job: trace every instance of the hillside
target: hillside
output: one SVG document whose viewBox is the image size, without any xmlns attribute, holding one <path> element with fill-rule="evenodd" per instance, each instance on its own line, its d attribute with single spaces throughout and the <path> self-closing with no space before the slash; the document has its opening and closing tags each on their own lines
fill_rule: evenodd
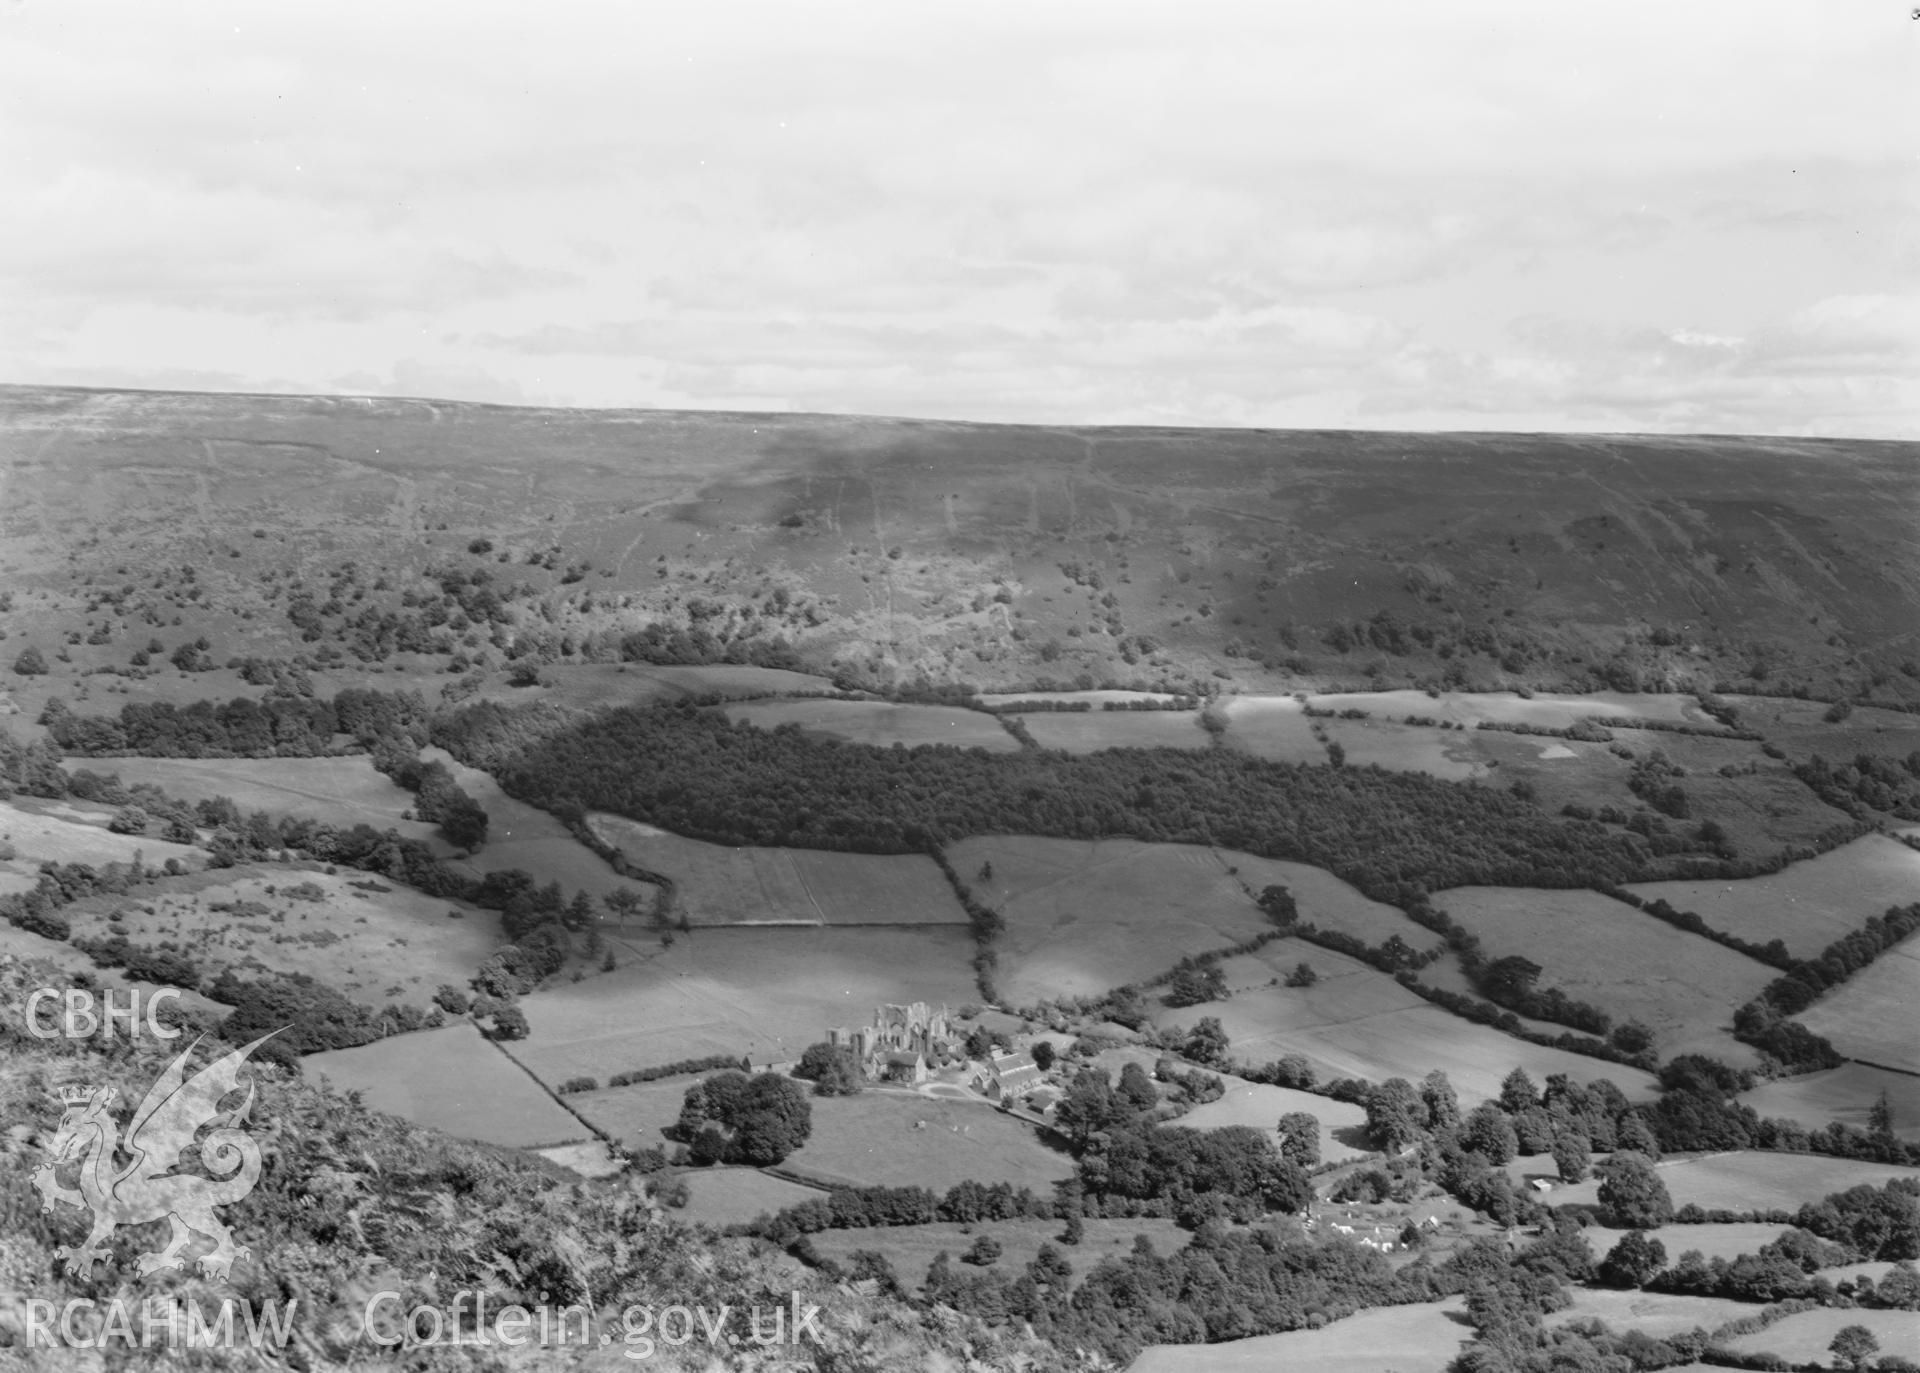
<svg viewBox="0 0 1920 1373">
<path fill-rule="evenodd" d="M 433 401 L 116 392 L 0 386 L 0 655 L 39 647 L 55 681 L 144 655 L 158 668 L 183 647 L 193 668 L 302 653 L 337 672 L 496 669 L 507 659 L 745 660 L 829 670 L 868 685 L 917 676 L 991 686 L 1214 684 L 1243 690 L 1321 684 L 1730 691 L 1920 701 L 1913 602 L 1920 593 L 1920 551 L 1911 536 L 1920 478 L 1914 443 L 1783 439 L 1029 427 L 832 416 L 523 409 Z"/>
</svg>

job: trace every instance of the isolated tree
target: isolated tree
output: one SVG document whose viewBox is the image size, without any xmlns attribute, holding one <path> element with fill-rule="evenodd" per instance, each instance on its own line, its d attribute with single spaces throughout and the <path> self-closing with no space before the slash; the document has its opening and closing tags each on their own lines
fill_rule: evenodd
<svg viewBox="0 0 1920 1373">
<path fill-rule="evenodd" d="M 1615 1026 L 1609 1037 L 1613 1047 L 1627 1054 L 1636 1054 L 1644 1052 L 1652 1047 L 1654 1038 L 1652 1030 L 1643 1023 L 1636 1020 L 1627 1020 Z"/>
<path fill-rule="evenodd" d="M 624 923 L 637 917 L 646 902 L 640 893 L 631 887 L 621 886 L 603 894 L 602 903 L 606 910 L 616 921 Z"/>
<path fill-rule="evenodd" d="M 1159 1091 L 1142 1066 L 1136 1061 L 1129 1061 L 1122 1067 L 1116 1092 L 1136 1111 L 1149 1111 L 1159 1103 Z"/>
<path fill-rule="evenodd" d="M 1318 974 L 1310 963 L 1303 960 L 1295 965 L 1285 979 L 1285 986 L 1292 988 L 1310 988 L 1318 982 Z"/>
<path fill-rule="evenodd" d="M 1030 1049 L 1030 1054 L 1037 1066 L 1044 1072 L 1050 1070 L 1056 1059 L 1056 1049 L 1050 1040 L 1035 1040 Z"/>
<path fill-rule="evenodd" d="M 1182 1048 L 1183 1053 L 1193 1061 L 1211 1066 L 1222 1066 L 1231 1041 L 1218 1018 L 1209 1016 L 1201 1018 L 1190 1031 Z"/>
<path fill-rule="evenodd" d="M 1003 1253 L 1003 1246 L 988 1234 L 982 1233 L 977 1237 L 972 1245 L 962 1256 L 963 1262 L 980 1266 L 987 1266 L 996 1262 Z"/>
<path fill-rule="evenodd" d="M 1562 1133 L 1553 1140 L 1552 1153 L 1559 1179 L 1567 1183 L 1576 1183 L 1584 1180 L 1588 1173 L 1590 1152 L 1588 1141 L 1570 1133 Z"/>
<path fill-rule="evenodd" d="M 49 671 L 45 658 L 36 646 L 30 645 L 15 658 L 13 665 L 14 672 L 22 676 L 44 675 Z"/>
<path fill-rule="evenodd" d="M 1865 1326 L 1854 1324 L 1842 1328 L 1834 1336 L 1828 1347 L 1840 1367 L 1858 1370 L 1867 1367 L 1867 1360 L 1879 1352 L 1881 1346 L 1876 1336 Z"/>
<path fill-rule="evenodd" d="M 1883 1087 L 1870 1110 L 1869 1119 L 1869 1127 L 1872 1134 L 1881 1140 L 1891 1140 L 1894 1134 L 1892 1111 L 1888 1091 Z"/>
<path fill-rule="evenodd" d="M 1277 1126 L 1280 1153 L 1303 1168 L 1314 1168 L 1320 1161 L 1320 1122 L 1315 1115 L 1304 1112 L 1291 1112 L 1280 1117 Z"/>
<path fill-rule="evenodd" d="M 1667 1255 L 1663 1245 L 1640 1229 L 1630 1230 L 1604 1257 L 1598 1271 L 1599 1279 L 1608 1285 L 1623 1288 L 1639 1288 L 1665 1268 Z"/>
<path fill-rule="evenodd" d="M 508 1005 L 499 1009 L 493 1016 L 492 1038 L 505 1041 L 523 1039 L 530 1033 L 530 1026 L 523 1011 L 518 1006 Z"/>
<path fill-rule="evenodd" d="M 1182 1008 L 1222 998 L 1226 991 L 1225 977 L 1217 963 L 1209 961 L 1185 964 L 1174 972 L 1165 1001 L 1169 1007 Z"/>
<path fill-rule="evenodd" d="M 1287 926 L 1295 922 L 1299 916 L 1297 902 L 1288 888 L 1275 884 L 1263 888 L 1257 903 L 1276 925 Z"/>
<path fill-rule="evenodd" d="M 1615 1152 L 1600 1170 L 1601 1184 L 1598 1190 L 1598 1200 L 1622 1227 L 1632 1229 L 1652 1229 L 1668 1223 L 1672 1218 L 1674 1209 L 1669 1193 L 1647 1157 L 1631 1151 Z"/>
<path fill-rule="evenodd" d="M 124 835 L 144 835 L 150 818 L 145 810 L 137 805 L 127 805 L 115 813 L 109 821 L 108 827 L 111 832 Z"/>
</svg>

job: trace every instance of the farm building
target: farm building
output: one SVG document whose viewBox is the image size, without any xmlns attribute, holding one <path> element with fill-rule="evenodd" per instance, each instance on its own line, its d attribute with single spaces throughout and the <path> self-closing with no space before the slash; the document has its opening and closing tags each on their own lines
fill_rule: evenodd
<svg viewBox="0 0 1920 1373">
<path fill-rule="evenodd" d="M 1017 1100 L 1044 1082 L 1044 1074 L 1029 1054 L 1021 1052 L 1007 1052 L 992 1055 L 987 1064 L 976 1073 L 972 1083 L 973 1088 L 995 1102 Z"/>
</svg>

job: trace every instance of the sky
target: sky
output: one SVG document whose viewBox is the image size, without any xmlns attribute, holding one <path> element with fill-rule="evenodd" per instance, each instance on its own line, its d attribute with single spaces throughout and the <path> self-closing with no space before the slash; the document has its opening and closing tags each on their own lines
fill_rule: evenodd
<svg viewBox="0 0 1920 1373">
<path fill-rule="evenodd" d="M 0 381 L 185 389 L 405 395 L 566 406 L 853 412 L 989 421 L 1411 429 L 1705 432 L 1920 438 L 1920 21 L 1911 0 L 1310 0 L 1097 0 L 783 0 L 780 4 L 453 0 L 197 3 L 183 0 L 0 0 Z"/>
</svg>

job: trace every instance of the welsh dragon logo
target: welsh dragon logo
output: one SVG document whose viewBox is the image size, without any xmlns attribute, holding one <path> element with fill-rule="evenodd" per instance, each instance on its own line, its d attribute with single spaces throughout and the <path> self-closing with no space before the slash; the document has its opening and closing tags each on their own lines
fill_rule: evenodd
<svg viewBox="0 0 1920 1373">
<path fill-rule="evenodd" d="M 32 1180 L 47 1212 L 57 1203 L 92 1212 L 92 1229 L 81 1245 L 58 1249 L 70 1272 L 84 1279 L 108 1254 L 104 1246 L 118 1226 L 168 1220 L 172 1233 L 164 1248 L 137 1256 L 136 1269 L 142 1277 L 163 1269 L 184 1270 L 183 1253 L 197 1233 L 214 1241 L 214 1248 L 197 1260 L 200 1271 L 209 1278 L 228 1279 L 235 1258 L 251 1257 L 213 1211 L 248 1196 L 261 1174 L 261 1150 L 245 1129 L 253 1099 L 253 1080 L 238 1077 L 243 1063 L 271 1033 L 211 1063 L 189 1077 L 187 1064 L 199 1037 L 155 1081 L 130 1119 L 124 1141 L 109 1108 L 117 1093 L 110 1087 L 61 1089 L 65 1110 L 47 1150 L 53 1161 L 36 1168 Z M 196 1137 L 201 1164 L 212 1178 L 173 1172 Z M 78 1158 L 78 1188 L 62 1185 L 56 1172 Z M 231 1110 L 219 1110 L 221 1100 L 244 1086 L 246 1096 Z M 117 1152 L 131 1156 L 123 1167 L 116 1163 Z"/>
</svg>

